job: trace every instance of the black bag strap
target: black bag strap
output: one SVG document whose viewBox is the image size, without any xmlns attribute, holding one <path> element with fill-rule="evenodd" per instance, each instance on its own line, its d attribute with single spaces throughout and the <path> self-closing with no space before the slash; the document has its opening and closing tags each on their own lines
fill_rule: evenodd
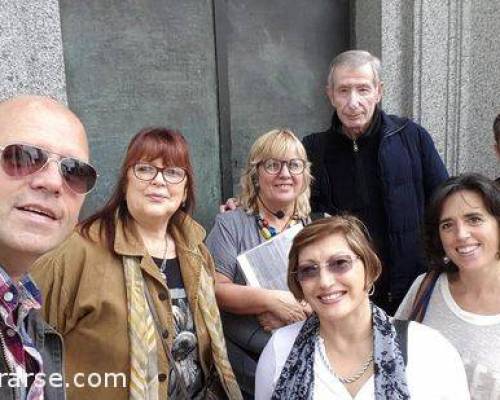
<svg viewBox="0 0 500 400">
<path fill-rule="evenodd" d="M 406 320 L 394 319 L 393 322 L 396 332 L 396 337 L 399 343 L 400 348 L 403 358 L 405 367 L 407 366 L 408 358 L 407 343 L 408 333 L 408 329 L 409 321 Z"/>
</svg>

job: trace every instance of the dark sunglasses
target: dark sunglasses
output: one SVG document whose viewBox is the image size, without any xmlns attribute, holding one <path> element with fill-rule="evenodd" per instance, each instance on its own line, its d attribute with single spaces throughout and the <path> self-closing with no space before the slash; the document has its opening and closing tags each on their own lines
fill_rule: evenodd
<svg viewBox="0 0 500 400">
<path fill-rule="evenodd" d="M 0 159 L 0 163 L 5 173 L 10 176 L 15 177 L 24 177 L 35 173 L 41 170 L 52 160 L 57 162 L 59 171 L 64 180 L 65 184 L 74 192 L 80 194 L 85 194 L 91 191 L 94 187 L 98 176 L 94 167 L 87 163 L 76 158 L 56 156 L 48 151 L 32 145 L 20 144 L 10 144 L 4 147 L 0 147 L 1 154 Z"/>
<path fill-rule="evenodd" d="M 339 255 L 332 257 L 322 265 L 320 264 L 307 264 L 299 265 L 294 273 L 296 274 L 297 280 L 301 282 L 316 279 L 320 276 L 320 269 L 323 265 L 331 273 L 336 275 L 340 275 L 345 273 L 352 269 L 354 261 L 360 257 L 353 255 Z"/>
</svg>

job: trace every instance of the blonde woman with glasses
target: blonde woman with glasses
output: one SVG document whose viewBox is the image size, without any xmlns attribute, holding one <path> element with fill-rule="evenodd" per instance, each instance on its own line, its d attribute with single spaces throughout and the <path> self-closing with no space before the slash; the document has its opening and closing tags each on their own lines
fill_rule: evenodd
<svg viewBox="0 0 500 400">
<path fill-rule="evenodd" d="M 241 193 L 239 199 L 240 208 L 217 215 L 212 231 L 208 235 L 206 243 L 214 258 L 216 269 L 216 294 L 218 303 L 222 312 L 222 317 L 230 361 L 245 398 L 253 399 L 255 370 L 258 358 L 271 335 L 271 330 L 307 318 L 308 307 L 296 300 L 289 291 L 272 290 L 247 286 L 246 281 L 237 263 L 236 256 L 251 249 L 296 224 L 306 224 L 309 220 L 310 209 L 309 202 L 311 175 L 305 151 L 299 139 L 289 129 L 275 129 L 259 137 L 253 145 L 241 177 Z"/>
</svg>

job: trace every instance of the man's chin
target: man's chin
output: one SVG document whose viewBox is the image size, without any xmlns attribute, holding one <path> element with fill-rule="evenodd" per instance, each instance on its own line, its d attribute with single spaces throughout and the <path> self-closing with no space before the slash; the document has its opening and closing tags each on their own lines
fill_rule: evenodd
<svg viewBox="0 0 500 400">
<path fill-rule="evenodd" d="M 19 235 L 11 241 L 12 248 L 18 249 L 26 254 L 30 254 L 37 258 L 42 255 L 56 248 L 68 237 L 69 233 L 62 235 L 60 231 L 56 234 L 26 234 Z"/>
</svg>

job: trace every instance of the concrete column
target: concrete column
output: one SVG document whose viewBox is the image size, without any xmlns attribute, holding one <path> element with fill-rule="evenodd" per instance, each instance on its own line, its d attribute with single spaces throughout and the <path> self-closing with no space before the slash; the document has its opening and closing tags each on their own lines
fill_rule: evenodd
<svg viewBox="0 0 500 400">
<path fill-rule="evenodd" d="M 500 67 L 500 27 L 497 22 L 500 15 L 500 3 L 495 0 L 458 0 L 443 2 L 428 0 L 357 0 L 355 8 L 355 47 L 369 50 L 381 57 L 383 65 L 383 79 L 385 83 L 384 109 L 390 112 L 411 117 L 429 130 L 451 174 L 475 171 L 493 177 L 500 175 L 500 170 L 492 149 L 493 139 L 491 128 L 494 117 L 500 110 Z"/>
<path fill-rule="evenodd" d="M 58 0 L 0 0 L 0 99 L 5 99 L 17 94 L 31 94 L 48 95 L 66 103 L 66 89 L 62 41 L 60 24 L 59 5 Z"/>
</svg>

